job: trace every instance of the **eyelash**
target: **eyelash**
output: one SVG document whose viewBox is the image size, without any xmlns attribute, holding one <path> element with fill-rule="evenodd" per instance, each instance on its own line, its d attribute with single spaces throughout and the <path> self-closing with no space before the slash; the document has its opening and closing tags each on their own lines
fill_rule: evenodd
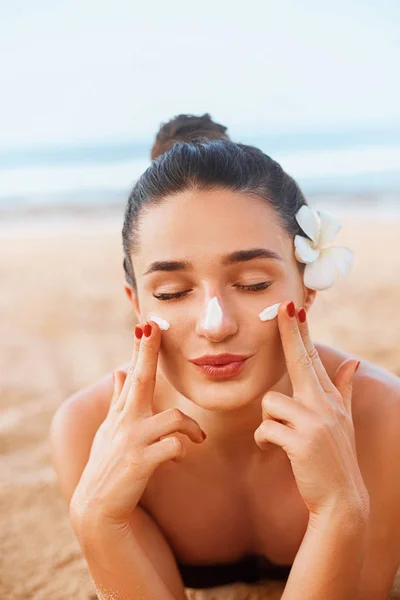
<svg viewBox="0 0 400 600">
<path fill-rule="evenodd" d="M 261 283 L 247 286 L 243 286 L 237 285 L 238 288 L 244 291 L 250 291 L 252 292 L 263 291 L 272 285 L 273 282 L 263 282 Z M 165 301 L 173 299 L 177 299 L 183 297 L 187 295 L 188 291 L 178 292 L 179 293 L 169 294 L 167 293 L 163 294 L 153 295 L 157 300 Z"/>
</svg>

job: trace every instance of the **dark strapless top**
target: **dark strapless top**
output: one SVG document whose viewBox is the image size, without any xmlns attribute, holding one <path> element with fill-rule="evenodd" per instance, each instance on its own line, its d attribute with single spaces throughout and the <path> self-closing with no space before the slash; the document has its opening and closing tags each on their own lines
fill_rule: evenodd
<svg viewBox="0 0 400 600">
<path fill-rule="evenodd" d="M 185 587 L 200 589 L 224 585 L 237 582 L 250 583 L 255 583 L 263 579 L 286 580 L 289 576 L 292 565 L 277 565 L 269 561 L 264 557 L 260 555 L 248 555 L 238 561 L 231 563 L 219 563 L 196 565 L 187 564 L 177 561 L 177 564 L 181 574 Z"/>
</svg>

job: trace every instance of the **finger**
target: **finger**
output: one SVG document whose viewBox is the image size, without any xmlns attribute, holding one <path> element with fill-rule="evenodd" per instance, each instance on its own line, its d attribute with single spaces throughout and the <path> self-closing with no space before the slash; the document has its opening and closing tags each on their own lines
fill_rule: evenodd
<svg viewBox="0 0 400 600">
<path fill-rule="evenodd" d="M 154 469 L 162 463 L 168 460 L 172 460 L 175 462 L 181 462 L 187 452 L 184 443 L 176 436 L 172 436 L 166 438 L 147 447 L 144 449 L 145 455 L 144 460 Z"/>
<path fill-rule="evenodd" d="M 310 409 L 294 399 L 278 392 L 269 392 L 263 397 L 262 404 L 262 420 L 275 420 L 282 421 L 286 423 L 300 431 L 306 422 L 311 418 L 313 418 L 314 414 Z"/>
<path fill-rule="evenodd" d="M 360 364 L 360 361 L 351 359 L 347 359 L 341 363 L 336 372 L 334 378 L 334 384 L 341 395 L 345 406 L 350 415 L 352 414 L 352 400 L 353 382 L 353 378 Z"/>
<path fill-rule="evenodd" d="M 194 443 L 201 443 L 206 437 L 199 424 L 195 420 L 184 413 L 180 409 L 172 408 L 153 416 L 144 423 L 141 432 L 141 442 L 147 444 L 153 443 L 160 439 L 160 437 L 170 435 L 179 432 L 188 436 Z"/>
<path fill-rule="evenodd" d="M 305 392 L 304 397 L 308 398 L 307 391 L 308 393 L 313 389 L 321 389 L 318 378 L 311 360 L 305 347 L 299 330 L 293 302 L 286 302 L 281 304 L 278 310 L 278 325 L 281 337 L 288 373 L 295 393 Z M 293 312 L 288 313 L 288 307 Z"/>
<path fill-rule="evenodd" d="M 334 385 L 329 376 L 323 364 L 312 340 L 310 334 L 307 319 L 307 314 L 304 308 L 301 308 L 298 312 L 298 326 L 305 347 L 312 362 L 319 381 L 324 391 L 330 393 L 334 391 Z"/>
<path fill-rule="evenodd" d="M 115 408 L 123 388 L 127 375 L 122 371 L 117 370 L 113 372 L 113 385 L 114 383 L 113 393 L 109 408 L 109 412 Z"/>
<path fill-rule="evenodd" d="M 283 448 L 288 455 L 289 458 L 295 455 L 296 446 L 300 444 L 301 438 L 300 434 L 294 429 L 293 429 L 288 426 L 272 420 L 268 420 L 263 422 L 254 434 L 254 438 L 257 444 L 261 449 L 265 449 L 268 443 L 270 442 Z"/>
<path fill-rule="evenodd" d="M 134 332 L 134 340 L 132 356 L 131 362 L 128 369 L 121 391 L 118 397 L 114 398 L 113 409 L 120 411 L 124 408 L 128 394 L 131 384 L 133 374 L 136 364 L 139 352 L 141 339 L 143 336 L 143 329 L 141 325 L 136 325 Z"/>
<path fill-rule="evenodd" d="M 159 325 L 155 322 L 151 320 L 144 324 L 143 328 L 144 334 L 141 340 L 137 359 L 125 404 L 125 410 L 128 410 L 134 418 L 144 418 L 153 415 L 153 409 L 152 405 L 156 380 L 158 358 L 161 340 L 161 331 Z"/>
</svg>

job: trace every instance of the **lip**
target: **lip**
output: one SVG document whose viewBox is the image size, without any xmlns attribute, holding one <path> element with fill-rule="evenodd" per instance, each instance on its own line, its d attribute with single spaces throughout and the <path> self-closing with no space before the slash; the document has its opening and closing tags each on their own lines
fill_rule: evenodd
<svg viewBox="0 0 400 600">
<path fill-rule="evenodd" d="M 194 364 L 200 366 L 223 366 L 228 365 L 232 363 L 237 363 L 244 362 L 249 356 L 224 353 L 225 354 L 213 355 L 205 355 L 201 357 L 195 359 L 189 360 Z"/>
<path fill-rule="evenodd" d="M 240 360 L 242 361 L 237 361 L 218 366 L 209 364 L 195 365 L 195 368 L 202 372 L 202 374 L 206 376 L 211 379 L 225 379 L 230 378 L 237 375 L 245 368 L 246 360 Z"/>
</svg>

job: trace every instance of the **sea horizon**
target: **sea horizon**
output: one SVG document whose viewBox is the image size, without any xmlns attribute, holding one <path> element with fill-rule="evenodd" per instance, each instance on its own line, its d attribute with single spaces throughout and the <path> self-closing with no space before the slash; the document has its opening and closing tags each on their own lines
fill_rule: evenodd
<svg viewBox="0 0 400 600">
<path fill-rule="evenodd" d="M 126 203 L 129 193 L 135 182 L 150 164 L 150 141 L 141 139 L 134 140 L 100 140 L 24 148 L 0 149 L 0 212 L 38 208 L 49 209 L 59 207 L 118 207 Z M 283 169 L 296 180 L 306 197 L 336 197 L 336 201 L 348 203 L 361 196 L 370 204 L 378 202 L 395 207 L 400 203 L 400 126 L 382 129 L 302 132 L 275 132 L 268 134 L 246 133 L 231 137 L 245 144 L 255 145 L 280 163 Z"/>
</svg>

